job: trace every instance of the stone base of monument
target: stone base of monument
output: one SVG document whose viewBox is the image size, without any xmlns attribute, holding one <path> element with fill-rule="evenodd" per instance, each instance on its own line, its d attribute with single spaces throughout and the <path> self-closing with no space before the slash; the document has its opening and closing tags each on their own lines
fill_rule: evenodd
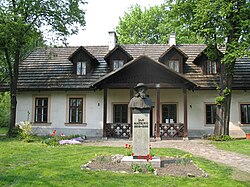
<svg viewBox="0 0 250 187">
<path fill-rule="evenodd" d="M 161 166 L 161 162 L 160 157 L 153 157 L 152 160 L 148 160 L 147 162 L 147 159 L 136 159 L 132 157 L 134 156 L 125 156 L 121 159 L 121 163 L 127 164 L 128 165 L 137 164 L 141 165 L 149 163 L 154 167 L 156 168 L 160 168 Z"/>
</svg>

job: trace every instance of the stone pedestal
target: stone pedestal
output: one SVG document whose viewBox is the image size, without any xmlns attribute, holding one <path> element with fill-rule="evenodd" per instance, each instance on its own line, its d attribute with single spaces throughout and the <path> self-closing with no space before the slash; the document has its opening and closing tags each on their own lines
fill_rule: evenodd
<svg viewBox="0 0 250 187">
<path fill-rule="evenodd" d="M 145 156 L 149 155 L 149 150 L 150 134 L 149 130 L 150 124 L 150 115 L 149 111 L 151 110 L 132 110 L 133 114 L 133 137 L 133 149 L 134 157 L 136 158 L 139 156 Z"/>
</svg>

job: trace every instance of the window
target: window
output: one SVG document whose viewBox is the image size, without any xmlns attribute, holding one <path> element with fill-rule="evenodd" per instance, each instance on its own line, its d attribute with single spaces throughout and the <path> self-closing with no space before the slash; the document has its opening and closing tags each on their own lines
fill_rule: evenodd
<svg viewBox="0 0 250 187">
<path fill-rule="evenodd" d="M 216 118 L 216 105 L 214 104 L 206 104 L 206 124 L 215 124 Z"/>
<path fill-rule="evenodd" d="M 113 122 L 116 123 L 127 123 L 128 119 L 128 105 L 126 104 L 114 104 L 113 107 L 114 114 L 113 117 Z"/>
<path fill-rule="evenodd" d="M 115 70 L 123 66 L 124 62 L 123 60 L 114 60 L 113 63 L 113 70 Z"/>
<path fill-rule="evenodd" d="M 177 104 L 162 104 L 162 123 L 177 123 Z"/>
<path fill-rule="evenodd" d="M 69 98 L 69 123 L 83 123 L 83 98 Z"/>
<path fill-rule="evenodd" d="M 169 63 L 169 68 L 177 72 L 179 72 L 179 61 L 175 60 L 173 60 L 169 61 L 168 65 Z"/>
<path fill-rule="evenodd" d="M 210 60 L 207 61 L 206 72 L 208 74 L 216 74 L 217 72 L 217 63 L 214 61 L 208 61 Z"/>
<path fill-rule="evenodd" d="M 76 70 L 77 74 L 78 75 L 86 75 L 86 62 L 77 62 L 77 72 Z"/>
<path fill-rule="evenodd" d="M 47 123 L 48 121 L 48 98 L 35 98 L 35 111 L 34 122 L 37 123 Z"/>
<path fill-rule="evenodd" d="M 241 117 L 241 123 L 244 124 L 250 124 L 250 104 L 242 104 L 240 105 Z"/>
</svg>

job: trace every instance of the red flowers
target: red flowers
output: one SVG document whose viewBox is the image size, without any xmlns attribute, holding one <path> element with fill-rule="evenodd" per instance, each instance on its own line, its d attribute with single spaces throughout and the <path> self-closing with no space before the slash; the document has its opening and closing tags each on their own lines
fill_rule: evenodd
<svg viewBox="0 0 250 187">
<path fill-rule="evenodd" d="M 130 149 L 131 147 L 131 145 L 129 144 L 125 144 L 125 148 Z"/>
<path fill-rule="evenodd" d="M 55 129 L 51 135 L 53 138 L 55 136 L 56 132 L 56 131 Z"/>
</svg>

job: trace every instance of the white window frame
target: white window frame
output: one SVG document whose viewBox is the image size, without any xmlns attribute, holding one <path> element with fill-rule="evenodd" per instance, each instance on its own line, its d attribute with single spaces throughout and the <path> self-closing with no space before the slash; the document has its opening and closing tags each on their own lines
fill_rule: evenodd
<svg viewBox="0 0 250 187">
<path fill-rule="evenodd" d="M 86 123 L 86 96 L 84 95 L 67 95 L 66 100 L 66 121 L 65 125 L 68 126 L 84 126 L 88 125 Z M 75 122 L 77 123 L 71 122 L 70 117 L 70 99 L 82 99 L 82 121 L 81 123 Z"/>
<path fill-rule="evenodd" d="M 211 126 L 215 125 L 216 117 L 216 108 L 215 109 L 215 116 L 213 116 L 213 113 L 211 113 L 211 117 L 214 117 L 215 117 L 214 123 L 207 123 L 207 105 L 213 106 L 217 107 L 216 106 L 216 104 L 214 103 L 204 103 L 205 107 L 204 105 L 205 111 L 205 125 L 208 126 L 213 125 Z"/>
<path fill-rule="evenodd" d="M 214 61 L 212 61 L 208 60 L 206 66 L 206 73 L 209 74 L 217 74 L 217 63 Z"/>
<path fill-rule="evenodd" d="M 86 75 L 87 71 L 87 64 L 84 60 L 83 62 L 77 62 L 76 73 L 78 75 Z"/>
<path fill-rule="evenodd" d="M 240 113 L 239 116 L 240 120 L 239 118 L 241 124 L 248 126 L 250 125 L 250 120 L 247 119 L 245 123 L 242 123 L 242 115 L 241 117 L 242 114 L 241 105 L 247 105 L 247 112 L 248 110 L 248 105 L 250 105 L 250 103 L 246 103 L 248 102 L 244 103 L 239 103 L 239 109 Z M 247 118 L 249 118 L 249 113 L 245 114 L 247 115 Z"/>
<path fill-rule="evenodd" d="M 124 60 L 113 60 L 113 70 L 115 70 L 122 67 L 124 64 Z"/>
<path fill-rule="evenodd" d="M 51 113 L 50 115 L 51 109 L 51 96 L 49 95 L 33 95 L 32 98 L 32 117 L 31 121 L 32 121 L 34 126 L 46 126 L 51 125 L 50 119 Z M 43 121 L 39 122 L 38 123 L 37 118 L 36 113 L 37 115 L 36 108 L 36 103 L 37 99 L 43 99 L 43 98 L 47 99 L 47 121 Z"/>
<path fill-rule="evenodd" d="M 168 63 L 169 68 L 177 72 L 180 72 L 180 61 L 178 60 L 169 60 Z"/>
</svg>

